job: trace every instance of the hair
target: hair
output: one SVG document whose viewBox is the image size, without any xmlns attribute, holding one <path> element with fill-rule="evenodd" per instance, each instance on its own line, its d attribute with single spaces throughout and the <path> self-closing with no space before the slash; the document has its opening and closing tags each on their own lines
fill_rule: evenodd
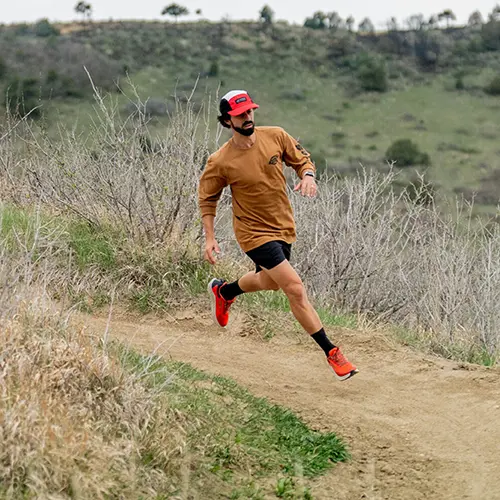
<svg viewBox="0 0 500 500">
<path fill-rule="evenodd" d="M 231 128 L 230 125 L 227 124 L 226 121 L 229 121 L 231 118 L 229 114 L 227 113 L 223 113 L 223 114 L 217 117 L 217 119 L 221 125 L 225 128 Z"/>
</svg>

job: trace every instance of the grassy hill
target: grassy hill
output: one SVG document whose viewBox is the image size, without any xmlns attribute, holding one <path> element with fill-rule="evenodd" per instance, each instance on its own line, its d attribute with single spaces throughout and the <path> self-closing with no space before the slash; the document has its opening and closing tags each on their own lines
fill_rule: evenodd
<svg viewBox="0 0 500 500">
<path fill-rule="evenodd" d="M 54 137 L 62 125 L 86 133 L 94 114 L 90 83 L 82 66 L 87 67 L 97 85 L 112 95 L 117 109 L 124 115 L 134 111 L 132 84 L 143 101 L 149 100 L 146 110 L 151 116 L 150 128 L 161 137 L 168 122 L 168 112 L 174 109 L 174 96 L 186 99 L 197 85 L 192 98 L 197 103 L 206 103 L 232 88 L 247 88 L 261 107 L 256 115 L 259 124 L 280 124 L 300 140 L 312 153 L 318 167 L 347 175 L 363 166 L 387 170 L 386 150 L 397 139 L 411 139 L 421 151 L 430 155 L 430 165 L 401 168 L 403 184 L 422 172 L 440 196 L 460 194 L 471 200 L 475 195 L 478 212 L 494 214 L 500 186 L 500 97 L 486 91 L 500 72 L 500 22 L 491 22 L 475 28 L 416 30 L 363 35 L 340 30 L 316 30 L 280 23 L 270 26 L 253 23 L 200 23 L 116 22 L 54 26 L 47 37 L 47 26 L 20 26 L 3 27 L 0 31 L 0 46 L 3 55 L 0 64 L 0 83 L 12 96 L 24 94 L 24 103 L 43 103 L 44 126 Z M 211 118 L 215 127 L 215 105 Z"/>
</svg>

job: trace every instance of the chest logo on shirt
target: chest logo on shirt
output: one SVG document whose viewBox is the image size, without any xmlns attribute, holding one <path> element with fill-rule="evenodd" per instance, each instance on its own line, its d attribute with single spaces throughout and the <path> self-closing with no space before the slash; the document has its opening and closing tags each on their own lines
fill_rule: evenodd
<svg viewBox="0 0 500 500">
<path fill-rule="evenodd" d="M 269 161 L 269 165 L 276 165 L 278 163 L 279 159 L 278 155 L 274 155 L 274 157 L 273 155 Z"/>
<path fill-rule="evenodd" d="M 299 143 L 297 143 L 295 147 L 303 154 L 307 156 L 308 154 L 308 153 L 303 146 Z"/>
</svg>

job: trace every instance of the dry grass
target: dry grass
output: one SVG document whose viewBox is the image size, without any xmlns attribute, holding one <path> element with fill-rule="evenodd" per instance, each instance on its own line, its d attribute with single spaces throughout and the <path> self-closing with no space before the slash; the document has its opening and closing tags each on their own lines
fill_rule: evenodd
<svg viewBox="0 0 500 500">
<path fill-rule="evenodd" d="M 159 404 L 158 395 L 140 384 L 81 331 L 62 330 L 57 318 L 42 316 L 36 318 L 20 310 L 17 320 L 10 322 L 2 328 L 1 397 L 0 450 L 0 485 L 6 498 L 99 498 L 136 497 L 158 492 L 158 475 L 171 475 L 173 483 L 176 471 L 167 469 L 161 474 L 142 465 L 140 458 L 144 448 L 150 448 L 150 443 L 161 442 L 162 453 L 157 456 L 159 460 L 167 454 L 178 454 L 183 444 L 182 430 L 172 421 L 172 413 L 166 404 Z"/>
<path fill-rule="evenodd" d="M 19 227 L 0 239 L 0 306 L 2 313 L 0 332 L 0 495 L 4 498 L 116 498 L 122 494 L 130 498 L 161 492 L 175 480 L 179 465 L 166 459 L 166 454 L 176 455 L 182 450 L 183 440 L 182 428 L 172 417 L 172 410 L 159 392 L 140 383 L 139 376 L 126 372 L 116 358 L 108 355 L 97 339 L 92 339 L 81 329 L 70 328 L 65 317 L 56 311 L 47 293 L 59 279 L 58 273 L 49 265 L 52 259 L 57 259 L 58 237 L 52 230 L 48 232 L 39 218 L 29 219 L 22 233 Z M 157 454 L 164 466 L 164 471 L 151 470 L 141 463 L 141 456 L 160 443 L 163 452 Z"/>
</svg>

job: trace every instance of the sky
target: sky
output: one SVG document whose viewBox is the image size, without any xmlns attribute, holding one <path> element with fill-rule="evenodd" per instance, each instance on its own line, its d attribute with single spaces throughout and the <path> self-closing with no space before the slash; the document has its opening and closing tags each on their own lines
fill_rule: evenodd
<svg viewBox="0 0 500 500">
<path fill-rule="evenodd" d="M 227 0 L 175 0 L 175 2 L 185 6 L 193 13 L 183 19 L 188 20 L 200 19 L 194 12 L 198 9 L 202 10 L 202 18 L 215 21 L 225 18 L 235 21 L 257 19 L 259 11 L 264 4 L 268 4 L 274 11 L 276 20 L 286 20 L 292 23 L 303 24 L 304 20 L 318 10 L 328 12 L 336 10 L 343 19 L 351 15 L 356 19 L 356 26 L 363 17 L 369 17 L 377 29 L 384 29 L 387 20 L 393 16 L 401 23 L 412 14 L 422 13 L 427 17 L 448 8 L 453 10 L 457 17 L 457 23 L 465 24 L 471 12 L 479 10 L 485 19 L 499 0 L 477 0 L 473 3 L 462 0 L 407 0 L 403 2 L 396 0 L 387 0 L 380 2 L 369 0 L 310 0 L 306 2 L 295 0 L 262 0 L 262 5 L 258 2 Z M 32 22 L 45 17 L 52 21 L 70 21 L 78 18 L 73 10 L 78 0 L 0 0 L 0 23 Z M 139 2 L 118 0 L 85 0 L 93 6 L 93 18 L 97 20 L 122 19 L 161 19 L 161 10 L 173 0 L 143 0 Z"/>
</svg>

